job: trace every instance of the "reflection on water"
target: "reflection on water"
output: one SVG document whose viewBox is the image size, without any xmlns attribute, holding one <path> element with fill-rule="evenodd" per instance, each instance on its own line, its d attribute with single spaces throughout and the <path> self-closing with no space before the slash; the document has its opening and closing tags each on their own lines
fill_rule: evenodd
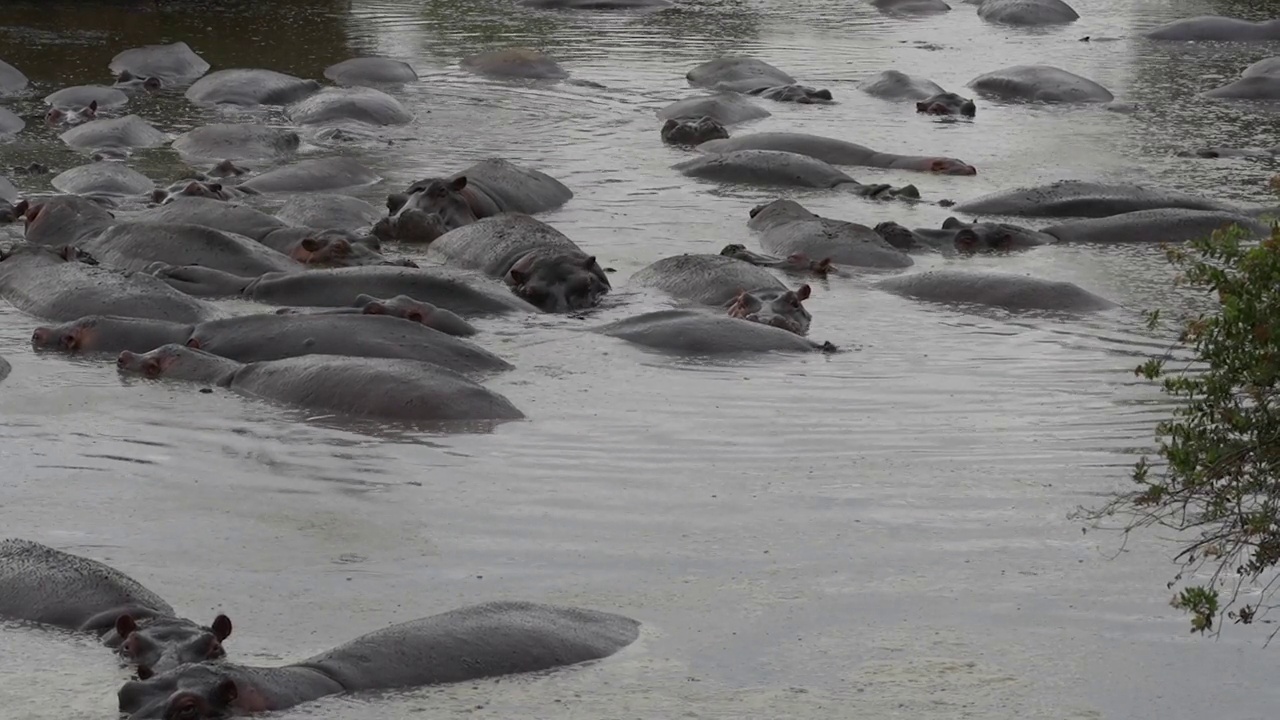
<svg viewBox="0 0 1280 720">
<path fill-rule="evenodd" d="M 530 416 L 486 434 L 435 436 L 304 421 L 284 409 L 176 384 L 122 381 L 104 359 L 34 356 L 27 343 L 36 321 L 0 308 L 0 351 L 15 367 L 0 390 L 0 527 L 117 565 L 196 617 L 223 610 L 235 619 L 232 657 L 267 664 L 300 658 L 377 627 L 472 602 L 520 597 L 614 609 L 645 621 L 643 640 L 610 661 L 541 677 L 313 703 L 283 717 L 619 717 L 925 717 L 1042 718 L 1268 716 L 1278 697 L 1258 637 L 1235 631 L 1216 643 L 1186 637 L 1184 621 L 1165 605 L 1168 547 L 1140 537 L 1116 560 L 1119 538 L 1083 533 L 1065 514 L 1117 486 L 1168 405 L 1130 370 L 1166 341 L 1143 328 L 1141 310 L 1185 305 L 1157 248 L 1049 247 L 1011 257 L 919 258 L 921 270 L 949 262 L 1073 281 L 1122 305 L 1091 318 L 1015 315 L 919 304 L 874 291 L 867 276 L 815 284 L 813 336 L 848 350 L 831 356 L 695 362 L 642 351 L 584 330 L 657 304 L 626 287 L 629 274 L 661 256 L 756 242 L 746 228 L 748 209 L 780 193 L 685 180 L 668 169 L 688 153 L 661 145 L 654 111 L 690 93 L 683 73 L 719 53 L 755 54 L 834 94 L 839 103 L 816 108 L 767 103 L 772 116 L 733 131 L 796 130 L 841 137 L 891 152 L 956 156 L 979 167 L 978 177 L 935 177 L 856 167 L 859 181 L 917 184 L 926 198 L 963 200 L 999 188 L 1066 178 L 1132 180 L 1263 203 L 1270 163 L 1179 158 L 1175 152 L 1201 145 L 1277 145 L 1276 115 L 1251 106 L 1198 101 L 1194 95 L 1280 49 L 1262 44 L 1202 47 L 1144 42 L 1137 34 L 1171 18 L 1216 11 L 1265 18 L 1268 3 L 1073 2 L 1083 19 L 1068 26 L 1036 31 L 984 24 L 964 2 L 947 15 L 901 20 L 848 0 L 684 0 L 662 13 L 533 12 L 502 0 L 278 2 L 9 2 L 0 23 L 0 56 L 29 74 L 36 87 L 7 106 L 35 116 L 46 94 L 65 85 L 108 82 L 107 61 L 125 47 L 184 39 L 216 68 L 261 66 L 318 79 L 327 64 L 366 53 L 407 59 L 424 80 L 397 92 L 416 119 L 353 144 L 304 133 L 303 154 L 352 153 L 387 179 L 358 193 L 374 203 L 406 182 L 498 155 L 545 170 L 575 189 L 575 199 L 546 218 L 617 271 L 610 301 L 590 318 L 544 317 L 485 322 L 478 340 L 519 368 L 489 383 Z M 980 104 L 974 122 L 941 123 L 855 90 L 862 78 L 895 67 L 954 89 L 997 67 L 1046 61 L 1102 82 L 1137 112 Z M 6 627 L 0 693 L 27 718 L 97 717 L 110 710 L 119 673 L 104 650 L 37 630 Z M 458 69 L 461 56 L 505 45 L 533 45 L 555 56 L 576 78 L 604 86 L 484 81 Z M 949 214 L 937 205 L 868 202 L 837 192 L 784 192 L 818 213 L 860 222 L 937 225 Z M 176 89 L 133 99 L 128 108 L 170 133 L 227 117 L 288 124 L 278 109 L 241 113 L 193 108 Z M 83 161 L 37 120 L 0 151 L 0 169 L 39 160 L 58 171 Z M 139 152 L 130 163 L 159 180 L 185 170 L 169 149 Z M 49 191 L 47 176 L 14 178 L 27 192 Z"/>
</svg>

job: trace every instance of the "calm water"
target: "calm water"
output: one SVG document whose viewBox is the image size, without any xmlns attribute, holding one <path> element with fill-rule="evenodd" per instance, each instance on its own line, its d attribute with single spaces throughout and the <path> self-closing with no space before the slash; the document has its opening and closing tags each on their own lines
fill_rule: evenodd
<svg viewBox="0 0 1280 720">
<path fill-rule="evenodd" d="M 918 304 L 869 290 L 867 277 L 815 285 L 813 337 L 850 348 L 846 354 L 711 362 L 669 359 L 581 329 L 657 305 L 657 299 L 627 292 L 627 276 L 661 256 L 755 241 L 746 230 L 747 210 L 779 193 L 699 183 L 668 170 L 687 153 L 661 145 L 654 110 L 693 93 L 682 77 L 691 66 L 723 52 L 754 54 L 837 96 L 831 107 L 766 106 L 774 115 L 735 131 L 797 130 L 845 138 L 891 152 L 956 156 L 980 168 L 978 177 L 937 177 L 854 168 L 859 180 L 917 184 L 926 198 L 963 200 L 998 188 L 1063 178 L 1136 180 L 1257 203 L 1276 167 L 1255 161 L 1177 159 L 1175 152 L 1203 145 L 1270 146 L 1280 142 L 1280 116 L 1258 107 L 1206 104 L 1192 98 L 1280 47 L 1154 45 L 1133 36 L 1165 20 L 1208 12 L 1267 18 L 1267 4 L 1077 0 L 1080 22 L 1048 31 L 990 27 L 959 1 L 949 15 L 903 21 L 848 0 L 687 0 L 660 14 L 576 14 L 515 10 L 500 0 L 193 3 L 156 12 L 134 3 L 7 2 L 0 24 L 0 56 L 32 77 L 34 89 L 8 106 L 38 113 L 43 95 L 66 85 L 108 82 L 107 61 L 125 47 L 184 39 L 216 68 L 257 65 L 318 79 L 325 65 L 356 55 L 387 54 L 408 59 L 424 80 L 399 94 L 417 119 L 355 148 L 310 141 L 302 153 L 353 152 L 386 178 L 358 194 L 375 202 L 405 182 L 497 155 L 540 168 L 570 185 L 576 198 L 545 218 L 616 270 L 614 296 L 589 320 L 543 317 L 488 323 L 478 340 L 520 368 L 490 383 L 531 417 L 484 435 L 432 436 L 326 427 L 224 392 L 121 379 L 110 361 L 34 356 L 27 341 L 37 321 L 0 308 L 0 352 L 15 368 L 0 390 L 0 535 L 27 537 L 104 560 L 130 573 L 199 620 L 226 611 L 235 621 L 231 655 L 249 663 L 286 663 L 385 625 L 488 599 L 523 598 L 617 610 L 646 623 L 641 642 L 603 663 L 552 674 L 370 697 L 330 698 L 279 715 L 286 718 L 1033 718 L 1272 718 L 1278 701 L 1275 651 L 1262 648 L 1265 631 L 1233 630 L 1217 642 L 1186 635 L 1187 620 L 1167 606 L 1172 544 L 1083 531 L 1066 513 L 1120 486 L 1166 407 L 1130 370 L 1165 341 L 1142 328 L 1141 310 L 1181 303 L 1157 249 L 1064 247 L 960 262 L 1072 281 L 1121 303 L 1121 309 L 1081 320 L 970 312 Z M 983 71 L 1045 61 L 1096 79 L 1141 109 L 1129 116 L 1092 108 L 981 107 L 976 122 L 942 124 L 854 90 L 861 78 L 895 67 L 957 89 Z M 0 646 L 0 703 L 12 718 L 112 717 L 123 672 L 91 639 L 6 626 Z M 605 87 L 492 83 L 458 71 L 460 56 L 511 43 L 543 47 L 577 77 Z M 836 192 L 788 193 L 815 212 L 854 221 L 936 225 L 946 209 L 867 202 Z M 0 149 L 0 168 L 41 160 L 58 171 L 83 162 L 37 122 Z M 170 92 L 128 107 L 172 133 L 215 120 Z M 182 169 L 169 149 L 139 153 L 133 165 L 163 180 Z M 46 178 L 16 180 L 29 191 L 48 190 Z"/>
</svg>

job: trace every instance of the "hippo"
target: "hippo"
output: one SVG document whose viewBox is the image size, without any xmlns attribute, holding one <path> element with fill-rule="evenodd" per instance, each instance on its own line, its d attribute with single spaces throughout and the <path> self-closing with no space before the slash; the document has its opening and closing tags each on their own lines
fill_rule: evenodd
<svg viewBox="0 0 1280 720">
<path fill-rule="evenodd" d="M 0 356 L 0 382 L 3 382 L 9 375 L 12 369 L 11 365 L 7 360 Z"/>
<path fill-rule="evenodd" d="M 0 540 L 0 618 L 41 623 L 70 630 L 97 634 L 127 664 L 163 671 L 185 664 L 219 660 L 226 656 L 222 644 L 232 632 L 231 620 L 220 613 L 208 627 L 178 616 L 168 603 L 132 578 L 103 563 L 23 539 Z"/>
<path fill-rule="evenodd" d="M 6 108 L 0 106 L 0 136 L 10 136 L 15 135 L 24 129 L 26 124 L 22 118 Z"/>
<path fill-rule="evenodd" d="M 1226 85 L 1201 93 L 1201 97 L 1216 99 L 1229 99 L 1275 101 L 1280 99 L 1280 75 L 1256 75 L 1242 78 Z"/>
<path fill-rule="evenodd" d="M 98 107 L 96 101 L 92 101 L 86 106 L 74 110 L 52 107 L 45 113 L 44 118 L 46 124 L 54 127 L 64 125 L 72 126 L 82 124 L 97 119 L 97 113 Z M 99 149 L 99 153 L 106 153 L 104 149 Z M 121 152 L 122 156 L 128 154 Z"/>
<path fill-rule="evenodd" d="M 111 353 L 116 354 L 124 350 L 140 353 L 171 343 L 184 344 L 190 337 L 195 325 L 189 323 L 107 315 L 90 315 L 54 325 L 39 325 L 33 332 L 31 340 L 33 349 L 39 352 L 54 351 L 71 354 Z"/>
<path fill-rule="evenodd" d="M 912 76 L 896 70 L 887 70 L 865 80 L 859 84 L 858 89 L 878 98 L 893 100 L 921 100 L 947 93 L 942 87 L 926 79 Z"/>
<path fill-rule="evenodd" d="M 78 110 L 93 105 L 95 111 L 116 109 L 125 106 L 129 100 L 128 95 L 116 88 L 91 85 L 64 88 L 49 95 L 45 99 L 45 103 L 55 108 L 66 110 Z"/>
<path fill-rule="evenodd" d="M 27 77 L 23 73 L 13 66 L 0 59 L 0 96 L 4 96 L 15 95 L 25 90 L 29 82 Z"/>
<path fill-rule="evenodd" d="M 135 76 L 127 71 L 121 73 L 116 79 L 113 88 L 124 91 L 129 92 L 147 91 L 152 92 L 160 90 L 163 86 L 163 82 L 159 78 L 150 76 L 146 77 Z"/>
<path fill-rule="evenodd" d="M 1184 157 L 1196 157 L 1208 159 L 1221 158 L 1271 158 L 1280 156 L 1280 145 L 1272 148 L 1226 148 L 1222 147 L 1208 148 L 1199 148 L 1193 151 L 1180 151 L 1177 156 Z"/>
<path fill-rule="evenodd" d="M 1155 40 L 1190 41 L 1271 41 L 1280 40 L 1280 18 L 1257 22 L 1218 16 L 1199 16 L 1171 22 L 1146 33 L 1147 38 Z"/>
<path fill-rule="evenodd" d="M 954 249 L 949 236 L 945 240 L 935 237 L 932 230 L 926 233 L 914 231 L 896 222 L 886 221 L 877 224 L 873 229 L 877 235 L 881 236 L 890 246 L 905 252 L 925 250 L 930 251 L 937 251 L 947 254 L 949 250 Z"/>
<path fill-rule="evenodd" d="M 314 354 L 245 364 L 185 345 L 168 344 L 142 354 L 122 350 L 116 363 L 121 371 L 140 374 L 149 379 L 165 378 L 211 384 L 231 389 L 237 393 L 314 412 L 383 421 L 493 421 L 522 419 L 524 415 L 506 398 L 449 369 L 427 362 L 416 360 Z M 395 318 L 380 318 L 430 332 L 436 332 Z M 308 318 L 307 314 L 290 316 L 269 315 L 274 318 Z M 314 316 L 322 321 L 339 317 Z M 363 320 L 381 319 L 374 315 Z"/>
<path fill-rule="evenodd" d="M 298 195 L 289 199 L 276 213 L 277 218 L 289 224 L 314 228 L 346 230 L 354 230 L 372 227 L 382 216 L 380 211 L 368 202 L 352 196 L 318 193 L 316 194 Z"/>
<path fill-rule="evenodd" d="M 384 239 L 396 239 L 415 242 L 430 242 L 440 235 L 439 230 L 448 231 L 503 212 L 534 214 L 559 207 L 573 197 L 573 192 L 557 180 L 538 170 L 518 166 L 503 159 L 490 157 L 446 178 L 425 178 L 410 185 L 405 193 L 388 196 L 388 208 L 392 213 L 374 228 L 374 234 Z"/>
<path fill-rule="evenodd" d="M 1245 68 L 1241 73 L 1242 77 L 1269 76 L 1273 76 L 1280 75 L 1280 57 L 1270 57 L 1258 61 Z"/>
<path fill-rule="evenodd" d="M 302 160 L 285 166 L 273 169 L 240 184 L 244 187 L 261 193 L 280 192 L 305 192 L 344 189 L 373 184 L 381 179 L 376 173 L 353 158 L 341 156 Z"/>
<path fill-rule="evenodd" d="M 137 221 L 171 223 L 189 223 L 202 225 L 226 232 L 245 236 L 264 243 L 272 233 L 286 228 L 287 224 L 275 217 L 243 204 L 201 197 L 178 197 L 171 202 L 140 212 L 133 218 Z"/>
<path fill-rule="evenodd" d="M 976 106 L 972 99 L 965 98 L 955 93 L 947 93 L 934 95 L 916 103 L 917 113 L 924 113 L 934 115 L 960 115 L 974 118 L 976 114 Z"/>
<path fill-rule="evenodd" d="M 473 73 L 500 79 L 527 79 L 550 80 L 567 78 L 569 74 L 551 58 L 538 50 L 519 47 L 482 52 L 464 58 L 459 62 L 462 68 Z"/>
<path fill-rule="evenodd" d="M 1039 26 L 1074 22 L 1079 19 L 1079 14 L 1062 0 L 982 0 L 977 13 L 980 18 L 989 22 L 1011 25 Z"/>
<path fill-rule="evenodd" d="M 871 228 L 854 223 L 822 217 L 814 214 L 792 200 L 780 199 L 751 209 L 748 228 L 761 233 L 761 246 L 768 252 L 788 256 L 798 253 L 806 257 L 826 259 L 842 265 L 879 269 L 899 269 L 912 266 L 914 261 L 903 252 L 891 246 Z"/>
<path fill-rule="evenodd" d="M 1059 68 L 1046 65 L 1021 65 L 1006 68 L 982 75 L 969 82 L 968 86 L 984 95 L 1012 102 L 1077 103 L 1105 103 L 1114 100 L 1112 93 L 1097 83 Z"/>
<path fill-rule="evenodd" d="M 729 56 L 715 59 L 699 65 L 688 72 L 686 77 L 691 85 L 722 91 L 742 93 L 782 102 L 812 103 L 817 102 L 829 102 L 833 99 L 830 91 L 798 84 L 795 78 L 775 67 L 755 58 L 739 56 Z"/>
<path fill-rule="evenodd" d="M 943 157 L 908 156 L 879 152 L 861 145 L 831 138 L 801 133 L 777 132 L 766 132 L 739 136 L 729 139 L 719 139 L 700 144 L 697 148 L 701 152 L 719 153 L 747 150 L 779 151 L 803 155 L 823 161 L 831 165 L 848 165 L 929 172 L 952 175 L 976 175 L 976 169 L 960 160 Z"/>
<path fill-rule="evenodd" d="M 470 681 L 505 675 L 542 671 L 608 657 L 637 640 L 640 623 L 620 615 L 581 608 L 516 601 L 497 601 L 469 606 L 375 631 L 301 662 L 281 667 L 259 668 L 224 663 L 216 667 L 192 664 L 125 684 L 118 692 L 119 711 L 130 720 L 150 718 L 180 718 L 188 720 L 246 715 L 285 709 L 323 697 L 342 693 L 399 689 Z"/>
<path fill-rule="evenodd" d="M 333 308 L 279 308 L 276 314 L 299 314 L 303 313 L 322 314 L 363 314 L 386 315 L 407 320 L 458 337 L 467 337 L 477 334 L 478 330 L 456 314 L 428 303 L 421 302 L 404 295 L 383 299 L 376 298 L 370 295 L 358 295 L 349 307 Z"/>
<path fill-rule="evenodd" d="M 260 105 L 288 105 L 320 90 L 320 84 L 314 80 L 300 78 L 270 70 L 258 69 L 233 68 L 216 71 L 200 78 L 187 89 L 185 96 L 194 104 L 206 106 L 226 104 L 250 107 Z"/>
<path fill-rule="evenodd" d="M 51 248 L 27 243 L 0 255 L 0 295 L 20 311 L 36 317 L 57 321 L 66 321 L 93 314 L 156 319 L 192 323 L 221 316 L 223 312 L 215 306 L 179 292 L 158 278 L 139 273 L 125 273 L 95 266 L 97 261 L 71 247 Z"/>
<path fill-rule="evenodd" d="M 143 270 L 155 263 L 170 265 L 197 265 L 247 277 L 255 277 L 271 272 L 294 272 L 303 269 L 299 264 L 282 254 L 251 239 L 223 232 L 206 226 L 186 223 L 122 222 L 112 226 L 95 238 L 80 241 L 79 247 L 107 266 L 124 270 Z"/>
<path fill-rule="evenodd" d="M 801 302 L 810 295 L 810 287 L 804 284 L 797 290 L 791 290 L 776 277 L 766 270 L 723 255 L 686 254 L 661 259 L 637 271 L 630 279 L 633 284 L 660 290 L 678 299 L 700 304 L 725 308 L 729 316 L 742 318 L 781 328 L 799 335 L 807 334 L 812 318 Z"/>
<path fill-rule="evenodd" d="M 350 305 L 359 295 L 403 295 L 447 309 L 464 317 L 515 312 L 534 313 L 538 310 L 528 303 L 498 289 L 490 279 L 475 274 L 441 268 L 409 268 L 389 266 L 363 266 L 309 271 L 305 273 L 274 273 L 255 278 L 242 277 L 198 266 L 154 268 L 155 277 L 188 294 L 206 296 L 240 296 L 269 304 L 335 307 Z"/>
<path fill-rule="evenodd" d="M 210 177 L 225 178 L 238 177 L 246 174 L 248 170 L 237 165 L 229 159 L 224 159 L 210 168 L 206 175 Z"/>
<path fill-rule="evenodd" d="M 375 126 L 402 125 L 412 121 L 412 116 L 397 99 L 377 89 L 366 87 L 348 87 L 344 88 L 326 88 L 287 107 L 285 113 L 292 121 L 302 125 L 311 125 L 344 121 L 357 122 Z"/>
<path fill-rule="evenodd" d="M 113 57 L 109 64 L 109 71 L 118 76 L 127 74 L 131 77 L 153 77 L 167 85 L 179 85 L 194 81 L 204 75 L 210 69 L 210 65 L 197 54 L 184 42 L 179 41 L 166 45 L 151 45 L 125 50 Z"/>
<path fill-rule="evenodd" d="M 928 239 L 929 244 L 943 251 L 949 247 L 965 254 L 988 251 L 1005 252 L 1032 248 L 1057 242 L 1057 238 L 1053 235 L 1012 224 L 988 222 L 965 223 L 954 217 L 948 217 L 942 224 L 940 229 L 916 228 L 915 233 Z"/>
<path fill-rule="evenodd" d="M 350 267 L 366 265 L 396 265 L 408 267 L 418 267 L 410 260 L 392 260 L 382 255 L 376 238 L 341 229 L 316 230 L 309 227 L 291 227 L 272 232 L 260 243 L 309 267 Z"/>
<path fill-rule="evenodd" d="M 658 118 L 665 120 L 708 118 L 723 126 L 731 125 L 771 116 L 770 112 L 743 98 L 739 93 L 724 93 L 696 96 L 676 101 L 657 111 Z"/>
<path fill-rule="evenodd" d="M 897 189 L 885 184 L 864 185 L 829 164 L 815 158 L 796 153 L 770 150 L 738 150 L 729 152 L 708 154 L 676 164 L 672 168 L 688 176 L 714 180 L 722 182 L 821 188 L 840 188 L 868 198 L 886 198 L 895 197 L 919 199 L 919 192 L 912 184 Z"/>
<path fill-rule="evenodd" d="M 53 247 L 75 243 L 94 238 L 115 222 L 114 216 L 100 205 L 86 198 L 73 195 L 63 195 L 49 198 L 43 202 L 26 208 L 25 238 L 28 243 Z"/>
<path fill-rule="evenodd" d="M 720 251 L 720 255 L 733 258 L 756 266 L 773 268 L 794 274 L 806 274 L 824 278 L 833 275 L 848 275 L 835 267 L 829 257 L 817 261 L 802 253 L 793 253 L 783 258 L 756 253 L 749 250 L 743 244 L 728 244 Z"/>
<path fill-rule="evenodd" d="M 1151 243 L 1178 243 L 1207 237 L 1217 230 L 1234 224 L 1254 238 L 1265 238 L 1271 234 L 1270 224 L 1231 211 L 1176 208 L 1158 208 L 1116 214 L 1104 217 L 1072 221 L 1043 228 L 1041 232 L 1056 238 L 1059 242 L 1114 243 L 1146 242 Z"/>
<path fill-rule="evenodd" d="M 418 81 L 418 75 L 411 66 L 402 61 L 384 57 L 373 56 L 352 58 L 329 66 L 323 72 L 324 77 L 340 85 L 349 86 L 396 85 Z"/>
<path fill-rule="evenodd" d="M 113 161 L 102 161 L 68 169 L 56 176 L 50 181 L 52 186 L 60 192 L 75 195 L 114 195 L 118 196 L 137 195 L 150 192 L 155 186 L 150 179 L 121 162 Z"/>
<path fill-rule="evenodd" d="M 479 271 L 506 283 L 515 295 L 546 312 L 569 312 L 594 307 L 611 288 L 608 278 L 593 256 L 587 255 L 570 239 L 550 226 L 524 213 L 502 213 L 450 231 L 433 242 L 427 251 L 448 265 Z"/>
<path fill-rule="evenodd" d="M 669 309 L 639 315 L 610 323 L 595 329 L 598 333 L 656 350 L 693 355 L 715 355 L 768 352 L 793 352 L 834 351 L 836 347 L 828 343 L 820 344 L 794 333 L 771 325 L 690 309 Z"/>
<path fill-rule="evenodd" d="M 889 14 L 902 15 L 921 15 L 934 14 L 951 11 L 951 6 L 941 0 L 869 0 L 870 4 L 882 12 Z"/>
<path fill-rule="evenodd" d="M 517 0 L 517 5 L 534 8 L 543 9 L 603 10 L 628 9 L 655 9 L 669 7 L 673 4 L 670 0 Z"/>
<path fill-rule="evenodd" d="M 723 125 L 708 117 L 667 119 L 660 131 L 661 138 L 665 143 L 677 145 L 696 146 L 708 141 L 712 140 L 729 138 L 729 134 Z"/>
<path fill-rule="evenodd" d="M 181 197 L 196 197 L 205 198 L 221 201 L 228 201 L 234 198 L 259 194 L 250 188 L 242 188 L 235 185 L 191 179 L 175 182 L 165 188 L 154 189 L 150 195 L 151 202 L 158 204 L 172 203 Z"/>
<path fill-rule="evenodd" d="M 92 120 L 66 131 L 60 135 L 60 139 L 70 147 L 81 150 L 94 151 L 104 149 L 125 149 L 158 147 L 166 142 L 166 136 L 136 115 L 128 115 L 120 118 Z"/>
<path fill-rule="evenodd" d="M 272 127 L 257 123 L 218 123 L 195 128 L 177 137 L 171 145 L 186 162 L 224 160 L 229 162 L 228 170 L 235 167 L 230 161 L 259 160 L 272 160 L 292 154 L 299 147 L 300 139 L 296 132 Z"/>
<path fill-rule="evenodd" d="M 737 83 L 731 88 L 723 84 L 716 86 L 716 89 L 727 90 L 732 90 L 750 95 L 780 102 L 789 102 L 801 104 L 829 103 L 834 100 L 829 90 L 823 89 L 817 89 L 810 86 L 795 84 L 778 86 L 756 87 L 751 87 L 743 83 Z"/>
<path fill-rule="evenodd" d="M 1114 308 L 1115 304 L 1074 284 L 1006 273 L 975 272 L 944 269 L 887 278 L 876 283 L 875 287 L 895 294 L 914 299 L 942 303 L 962 303 L 993 306 L 1013 311 L 1035 310 L 1069 312 L 1092 312 Z"/>
<path fill-rule="evenodd" d="M 979 215 L 1002 215 L 1032 217 L 1075 217 L 1098 218 L 1141 210 L 1164 208 L 1178 208 L 1238 212 L 1243 211 L 1232 204 L 1179 192 L 1133 185 L 1118 185 L 1072 180 L 1065 180 L 1042 186 L 1000 191 L 959 204 L 954 208 L 957 212 Z"/>
</svg>

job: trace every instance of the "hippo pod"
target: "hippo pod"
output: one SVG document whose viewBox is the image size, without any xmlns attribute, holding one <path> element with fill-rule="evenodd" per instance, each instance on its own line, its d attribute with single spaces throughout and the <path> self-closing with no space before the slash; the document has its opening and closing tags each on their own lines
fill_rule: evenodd
<svg viewBox="0 0 1280 720">
<path fill-rule="evenodd" d="M 1074 22 L 1080 17 L 1074 9 L 1061 0 L 982 0 L 978 10 L 978 17 L 989 22 L 1011 25 L 1039 26 Z"/>
<path fill-rule="evenodd" d="M 912 170 L 952 175 L 976 175 L 976 169 L 960 160 L 944 157 L 912 156 L 881 152 L 850 142 L 808 134 L 783 132 L 765 132 L 709 141 L 699 145 L 697 149 L 702 152 L 721 153 L 743 150 L 762 150 L 786 152 L 808 156 L 832 165 L 851 165 L 892 169 Z"/>
<path fill-rule="evenodd" d="M 1006 68 L 982 75 L 969 82 L 968 86 L 980 93 L 991 97 L 1008 101 L 1055 103 L 1105 103 L 1114 100 L 1112 93 L 1094 81 L 1055 67 L 1044 65 L 1020 65 Z"/>
<path fill-rule="evenodd" d="M 752 209 L 748 227 L 761 234 L 761 245 L 766 251 L 787 256 L 794 254 L 812 258 L 823 258 L 842 265 L 879 269 L 900 269 L 913 265 L 912 259 L 901 251 L 891 246 L 871 228 L 854 223 L 821 217 L 812 213 L 798 203 L 787 199 L 780 199 Z"/>
<path fill-rule="evenodd" d="M 894 188 L 886 184 L 864 185 L 827 163 L 809 156 L 791 152 L 767 150 L 739 150 L 729 152 L 708 154 L 676 164 L 672 168 L 687 176 L 722 182 L 774 186 L 790 186 L 820 188 L 841 188 L 869 198 L 896 198 L 919 199 L 919 191 L 912 185 Z"/>
<path fill-rule="evenodd" d="M 1280 19 L 1257 22 L 1218 16 L 1200 16 L 1175 21 L 1159 27 L 1147 33 L 1145 37 L 1155 40 L 1188 41 L 1269 41 L 1280 40 Z"/>
<path fill-rule="evenodd" d="M 660 130 L 661 139 L 666 143 L 675 145 L 696 146 L 711 140 L 729 138 L 729 134 L 724 126 L 709 117 L 667 119 Z"/>
<path fill-rule="evenodd" d="M 791 352 L 836 351 L 835 346 L 829 343 L 818 343 L 781 328 L 758 322 L 750 322 L 727 315 L 716 315 L 703 311 L 684 309 L 672 309 L 648 313 L 618 321 L 596 328 L 596 332 L 655 350 L 694 355 L 715 355 L 768 352 Z"/>
<path fill-rule="evenodd" d="M 215 668 L 193 664 L 123 685 L 118 694 L 120 712 L 132 720 L 148 718 L 178 718 L 196 720 L 281 710 L 318 698 L 341 693 L 397 689 L 468 681 L 498 676 L 541 671 L 606 658 L 637 640 L 640 623 L 619 615 L 586 609 L 515 601 L 499 601 L 470 606 L 375 631 L 303 661 L 277 668 L 258 668 L 224 664 Z"/>
<path fill-rule="evenodd" d="M 1228 203 L 1179 192 L 1133 185 L 1120 185 L 1068 180 L 1040 186 L 1000 191 L 959 204 L 954 209 L 964 214 L 1039 217 L 1078 217 L 1095 218 L 1142 210 L 1177 208 L 1244 213 L 1243 209 Z"/>
<path fill-rule="evenodd" d="M 1091 312 L 1113 308 L 1116 304 L 1070 283 L 1002 273 L 937 270 L 894 277 L 879 281 L 875 287 L 895 294 L 914 299 L 942 303 L 958 303 L 991 306 L 1013 311 L 1030 311 Z"/>
<path fill-rule="evenodd" d="M 567 312 L 594 307 L 611 288 L 608 278 L 593 256 L 589 256 L 567 237 L 550 226 L 522 213 L 502 213 L 450 231 L 432 243 L 427 251 L 447 264 L 477 271 L 504 281 L 518 297 L 547 312 Z"/>
<path fill-rule="evenodd" d="M 210 68 L 209 63 L 199 56 L 184 42 L 179 41 L 168 45 L 151 45 L 125 50 L 113 57 L 109 64 L 109 70 L 118 76 L 153 78 L 165 85 L 176 85 L 193 81 L 205 74 Z"/>
<path fill-rule="evenodd" d="M 759 59 L 742 56 L 727 56 L 705 62 L 690 70 L 685 76 L 691 85 L 724 91 L 754 95 L 777 101 L 802 103 L 829 102 L 833 99 L 830 91 L 798 84 L 795 78 L 775 67 Z"/>
<path fill-rule="evenodd" d="M 45 624 L 71 630 L 95 633 L 128 664 L 164 671 L 181 664 L 219 660 L 226 655 L 221 643 L 232 633 L 231 620 L 219 614 L 208 628 L 177 616 L 171 606 L 147 588 L 116 569 L 89 558 L 72 555 L 29 540 L 9 539 L 0 542 L 0 618 Z"/>
</svg>

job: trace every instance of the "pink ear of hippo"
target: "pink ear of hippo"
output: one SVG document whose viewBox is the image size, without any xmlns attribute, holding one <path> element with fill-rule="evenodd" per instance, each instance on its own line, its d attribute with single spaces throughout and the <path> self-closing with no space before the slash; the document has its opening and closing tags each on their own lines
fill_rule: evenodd
<svg viewBox="0 0 1280 720">
<path fill-rule="evenodd" d="M 802 284 L 795 292 L 799 301 L 803 301 L 809 298 L 811 294 L 811 287 L 807 284 Z"/>
<path fill-rule="evenodd" d="M 224 614 L 219 614 L 214 620 L 211 627 L 215 636 L 220 641 L 224 640 L 232 634 L 232 624 L 228 616 Z"/>
<path fill-rule="evenodd" d="M 593 268 L 596 263 L 596 256 L 587 256 L 583 262 L 583 267 L 589 270 L 593 269 Z"/>
<path fill-rule="evenodd" d="M 387 308 L 383 303 L 377 302 L 370 302 L 363 307 L 362 314 L 383 315 L 387 314 Z"/>
<path fill-rule="evenodd" d="M 114 626 L 117 633 L 122 640 L 127 639 L 129 635 L 136 631 L 137 627 L 136 622 L 128 613 L 119 615 Z"/>
<path fill-rule="evenodd" d="M 186 341 L 185 345 L 190 348 L 195 349 L 201 349 L 201 343 L 197 337 L 191 337 Z"/>
<path fill-rule="evenodd" d="M 450 183 L 448 187 L 455 192 L 459 192 L 467 186 L 467 178 L 464 176 L 457 178 Z"/>
</svg>

